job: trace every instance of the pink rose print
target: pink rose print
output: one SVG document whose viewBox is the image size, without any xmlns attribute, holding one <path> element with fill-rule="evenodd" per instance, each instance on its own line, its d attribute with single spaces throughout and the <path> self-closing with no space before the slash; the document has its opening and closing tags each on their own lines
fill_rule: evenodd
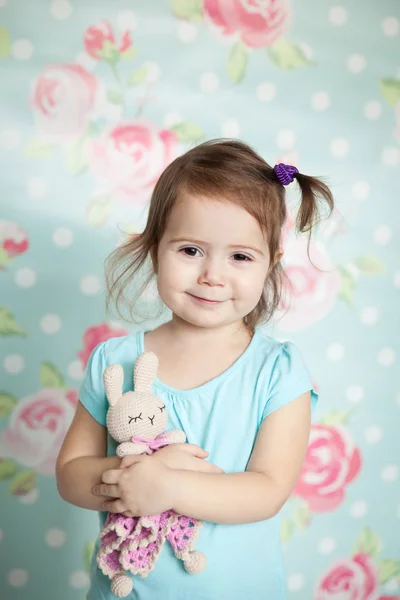
<svg viewBox="0 0 400 600">
<path fill-rule="evenodd" d="M 98 344 L 114 337 L 119 337 L 127 335 L 129 331 L 110 327 L 106 322 L 98 325 L 90 327 L 84 332 L 83 339 L 83 349 L 76 355 L 81 359 L 84 368 L 85 368 L 91 353 Z"/>
<path fill-rule="evenodd" d="M 12 259 L 26 252 L 29 246 L 29 241 L 27 232 L 21 228 L 15 223 L 10 221 L 0 220 L 0 246 L 5 253 L 7 259 Z"/>
<path fill-rule="evenodd" d="M 166 130 L 158 130 L 154 124 L 141 118 L 130 122 L 122 123 L 105 132 L 103 136 L 93 142 L 89 158 L 91 169 L 98 179 L 107 183 L 120 200 L 126 202 L 146 202 L 148 197 L 144 191 L 154 185 L 159 176 L 167 165 L 177 154 L 177 138 L 173 132 Z"/>
<path fill-rule="evenodd" d="M 288 0 L 204 0 L 204 9 L 206 16 L 211 23 L 219 28 L 224 36 L 236 35 L 247 47 L 256 48 L 270 46 L 288 31 L 291 25 L 291 18 Z"/>
<path fill-rule="evenodd" d="M 103 48 L 105 42 L 107 41 L 116 48 L 115 38 L 110 23 L 104 20 L 102 20 L 97 24 L 90 27 L 86 30 L 84 40 L 85 49 L 89 55 L 98 60 L 103 58 L 99 54 Z M 121 42 L 118 48 L 119 52 L 122 53 L 132 47 L 132 43 L 129 31 L 126 31 L 123 35 Z"/>
<path fill-rule="evenodd" d="M 54 64 L 46 66 L 34 84 L 31 100 L 31 105 L 34 112 L 39 133 L 50 140 L 63 142 L 74 140 L 85 132 L 90 113 L 93 108 L 98 84 L 96 78 L 81 66 L 76 64 Z"/>
<path fill-rule="evenodd" d="M 307 255 L 307 240 L 299 238 L 286 241 L 284 259 L 285 271 L 290 282 L 284 281 L 284 292 L 280 307 L 282 316 L 279 320 L 279 327 L 287 331 L 294 331 L 304 329 L 325 317 L 333 308 L 340 290 L 341 282 L 340 274 L 331 261 L 323 245 L 318 242 L 313 244 L 310 251 L 311 263 Z"/>
<path fill-rule="evenodd" d="M 78 398 L 75 390 L 66 391 L 58 388 L 44 388 L 37 393 L 20 400 L 10 416 L 7 428 L 3 431 L 0 443 L 0 455 L 5 458 L 11 458 L 23 466 L 35 469 L 39 473 L 47 475 L 54 475 L 56 459 L 65 435 L 72 420 Z"/>
<path fill-rule="evenodd" d="M 319 583 L 318 589 L 314 600 L 378 600 L 379 596 L 378 589 L 379 585 L 378 580 L 378 572 L 369 555 L 365 554 L 358 554 L 350 558 L 345 558 L 341 559 L 335 563 L 327 574 L 323 576 Z"/>
<path fill-rule="evenodd" d="M 359 450 L 354 445 L 347 431 L 341 426 L 312 425 L 307 453 L 300 476 L 295 487 L 293 494 L 301 497 L 313 512 L 325 512 L 334 510 L 343 502 L 345 495 L 345 488 L 359 473 L 361 466 L 361 458 Z"/>
</svg>

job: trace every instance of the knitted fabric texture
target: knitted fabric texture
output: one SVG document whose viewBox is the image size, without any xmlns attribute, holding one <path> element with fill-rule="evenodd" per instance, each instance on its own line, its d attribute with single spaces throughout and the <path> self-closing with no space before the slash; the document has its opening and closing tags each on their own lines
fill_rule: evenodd
<svg viewBox="0 0 400 600">
<path fill-rule="evenodd" d="M 100 535 L 100 546 L 96 557 L 97 563 L 102 572 L 112 580 L 111 590 L 118 597 L 126 597 L 132 589 L 132 581 L 125 573 L 146 577 L 153 568 L 166 541 L 170 544 L 177 558 L 183 561 L 186 570 L 193 574 L 201 572 L 206 567 L 206 557 L 193 549 L 203 522 L 176 513 L 170 510 L 158 515 L 139 517 L 127 517 L 121 514 L 109 513 Z M 183 443 L 187 440 L 185 434 L 179 430 L 164 432 L 167 422 L 166 406 L 152 392 L 152 385 L 157 372 L 158 358 L 151 352 L 145 352 L 137 358 L 133 375 L 134 391 L 123 394 L 123 368 L 119 365 L 109 365 L 103 375 L 104 386 L 110 405 L 107 415 L 107 426 L 110 434 L 119 444 L 116 451 L 119 457 L 135 454 L 151 454 L 161 448 L 174 443 Z"/>
</svg>

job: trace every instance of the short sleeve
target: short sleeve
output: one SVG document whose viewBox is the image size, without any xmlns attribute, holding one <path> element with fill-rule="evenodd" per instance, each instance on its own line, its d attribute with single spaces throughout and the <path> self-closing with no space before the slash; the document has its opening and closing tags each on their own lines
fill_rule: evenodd
<svg viewBox="0 0 400 600">
<path fill-rule="evenodd" d="M 314 412 L 318 399 L 318 395 L 313 385 L 311 377 L 300 352 L 296 346 L 289 342 L 285 342 L 282 346 L 274 365 L 270 381 L 267 400 L 263 411 L 262 420 L 276 410 L 300 396 L 308 391 L 311 393 L 311 408 Z"/>
<path fill-rule="evenodd" d="M 103 372 L 106 367 L 105 346 L 104 342 L 101 343 L 92 351 L 85 369 L 84 376 L 79 392 L 79 400 L 97 422 L 106 427 L 106 415 L 108 408 L 108 402 L 105 393 L 103 382 Z"/>
</svg>

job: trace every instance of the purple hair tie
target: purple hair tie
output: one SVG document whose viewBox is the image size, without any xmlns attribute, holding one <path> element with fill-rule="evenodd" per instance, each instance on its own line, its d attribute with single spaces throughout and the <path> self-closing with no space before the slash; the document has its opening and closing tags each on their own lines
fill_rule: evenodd
<svg viewBox="0 0 400 600">
<path fill-rule="evenodd" d="M 287 165 L 283 163 L 278 163 L 280 164 L 275 165 L 274 170 L 278 178 L 282 185 L 286 186 L 293 182 L 297 173 L 299 173 L 298 169 L 294 166 L 290 165 Z"/>
</svg>

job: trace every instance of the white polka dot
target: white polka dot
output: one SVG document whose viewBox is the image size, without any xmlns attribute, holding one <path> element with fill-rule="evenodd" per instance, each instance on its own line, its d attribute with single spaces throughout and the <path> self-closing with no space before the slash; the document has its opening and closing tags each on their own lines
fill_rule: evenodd
<svg viewBox="0 0 400 600">
<path fill-rule="evenodd" d="M 393 365 L 396 359 L 396 353 L 393 348 L 387 347 L 382 349 L 381 349 L 378 354 L 378 360 L 379 364 L 385 367 L 389 367 Z"/>
<path fill-rule="evenodd" d="M 209 93 L 213 92 L 217 90 L 219 86 L 219 81 L 218 76 L 214 73 L 212 73 L 208 72 L 210 73 L 205 73 L 201 76 L 200 81 L 200 85 L 201 91 L 206 92 L 204 93 Z"/>
<path fill-rule="evenodd" d="M 345 349 L 343 345 L 344 344 L 336 343 L 332 343 L 327 349 L 327 356 L 329 360 L 336 361 L 343 359 L 343 358 L 345 354 Z"/>
<path fill-rule="evenodd" d="M 289 576 L 287 580 L 287 584 L 289 591 L 294 592 L 301 590 L 304 586 L 305 584 L 305 580 L 304 575 L 300 573 L 296 573 Z"/>
<path fill-rule="evenodd" d="M 259 84 L 257 88 L 256 94 L 258 99 L 263 102 L 268 102 L 274 99 L 276 95 L 276 87 L 274 83 L 268 82 L 264 82 Z"/>
<path fill-rule="evenodd" d="M 382 112 L 382 105 L 379 101 L 373 100 L 374 101 L 370 101 L 365 105 L 364 110 L 364 114 L 368 120 L 375 120 L 379 118 L 381 116 Z"/>
<path fill-rule="evenodd" d="M 53 17 L 58 20 L 63 20 L 67 19 L 71 16 L 73 9 L 71 5 L 68 0 L 54 0 L 50 6 L 50 12 Z"/>
<path fill-rule="evenodd" d="M 28 194 L 30 198 L 37 199 L 43 198 L 46 194 L 47 190 L 47 184 L 45 180 L 39 177 L 34 177 L 29 180 L 28 185 Z"/>
<path fill-rule="evenodd" d="M 83 589 L 89 586 L 89 578 L 88 574 L 84 571 L 75 571 L 70 574 L 69 581 L 70 586 L 77 589 Z"/>
<path fill-rule="evenodd" d="M 25 360 L 23 356 L 18 354 L 13 354 L 5 357 L 3 364 L 5 371 L 11 374 L 18 374 L 24 370 L 25 366 Z"/>
<path fill-rule="evenodd" d="M 22 140 L 22 136 L 21 132 L 15 129 L 5 129 L 0 134 L 0 147 L 7 149 L 12 149 L 17 148 L 20 144 Z"/>
<path fill-rule="evenodd" d="M 291 149 L 295 145 L 296 139 L 295 133 L 291 130 L 287 129 L 283 130 L 282 130 L 278 133 L 276 143 L 277 141 L 277 146 L 281 149 L 286 150 Z"/>
<path fill-rule="evenodd" d="M 398 592 L 399 590 L 400 582 L 397 577 L 392 577 L 391 579 L 384 584 L 383 585 L 383 590 L 386 592 Z M 390 600 L 395 600 L 399 598 L 399 596 L 398 595 L 394 596 L 394 597 L 390 596 Z"/>
<path fill-rule="evenodd" d="M 397 166 L 397 165 L 400 161 L 400 149 L 396 147 L 387 147 L 383 149 L 382 154 L 382 163 L 387 166 Z"/>
<path fill-rule="evenodd" d="M 72 361 L 68 366 L 67 371 L 69 376 L 74 380 L 79 381 L 83 379 L 83 374 L 84 374 L 82 366 L 82 363 L 79 361 Z"/>
<path fill-rule="evenodd" d="M 330 151 L 333 156 L 337 158 L 342 158 L 346 157 L 349 151 L 349 141 L 344 138 L 336 138 L 331 141 L 330 146 Z"/>
<path fill-rule="evenodd" d="M 349 401 L 353 403 L 354 404 L 358 404 L 362 401 L 364 397 L 364 392 L 365 394 L 363 387 L 360 385 L 350 385 L 346 390 L 346 395 Z"/>
<path fill-rule="evenodd" d="M 354 518 L 361 518 L 365 516 L 367 514 L 368 510 L 368 506 L 366 502 L 361 500 L 360 501 L 356 501 L 351 504 L 350 509 L 350 515 Z"/>
<path fill-rule="evenodd" d="M 354 184 L 352 188 L 352 192 L 355 198 L 360 200 L 364 200 L 370 195 L 371 187 L 369 183 L 365 181 L 359 181 Z"/>
<path fill-rule="evenodd" d="M 400 270 L 399 270 L 395 272 L 393 279 L 393 283 L 396 288 L 400 288 Z"/>
<path fill-rule="evenodd" d="M 319 554 L 326 555 L 331 554 L 336 548 L 336 540 L 333 538 L 324 538 L 319 542 L 318 546 L 318 550 Z"/>
<path fill-rule="evenodd" d="M 98 62 L 97 60 L 96 60 L 87 53 L 85 52 L 81 52 L 77 54 L 75 58 L 75 62 L 89 71 L 93 71 Z M 97 100 L 99 103 L 100 99 L 98 96 Z"/>
<path fill-rule="evenodd" d="M 20 503 L 24 505 L 32 505 L 38 501 L 39 497 L 39 492 L 38 488 L 31 489 L 28 493 L 18 497 Z"/>
<path fill-rule="evenodd" d="M 23 586 L 27 583 L 28 579 L 28 574 L 25 570 L 21 569 L 12 569 L 8 574 L 8 580 L 10 585 L 14 587 L 19 587 Z"/>
<path fill-rule="evenodd" d="M 53 243 L 59 247 L 64 248 L 69 247 L 72 243 L 74 238 L 74 234 L 69 228 L 61 227 L 54 231 L 53 236 Z"/>
<path fill-rule="evenodd" d="M 362 324 L 367 325 L 374 325 L 378 320 L 379 315 L 378 313 L 378 309 L 374 306 L 367 306 L 361 310 L 361 312 L 360 316 Z"/>
<path fill-rule="evenodd" d="M 375 425 L 368 427 L 364 432 L 364 436 L 366 441 L 371 444 L 375 444 L 381 440 L 383 436 L 383 432 L 382 428 L 376 425 Z"/>
<path fill-rule="evenodd" d="M 311 99 L 311 104 L 313 109 L 317 111 L 323 111 L 327 109 L 329 107 L 330 103 L 330 97 L 328 93 L 324 91 L 320 91 L 313 94 L 313 95 Z"/>
<path fill-rule="evenodd" d="M 304 43 L 300 43 L 299 46 L 303 52 L 305 56 L 308 60 L 312 60 L 314 53 L 313 49 L 308 44 Z"/>
<path fill-rule="evenodd" d="M 389 464 L 384 467 L 381 471 L 381 477 L 383 481 L 387 482 L 391 482 L 395 481 L 398 477 L 399 473 L 399 469 L 398 465 L 394 464 Z"/>
<path fill-rule="evenodd" d="M 47 314 L 41 319 L 40 324 L 42 331 L 46 334 L 53 334 L 59 331 L 62 325 L 61 318 L 56 314 Z"/>
<path fill-rule="evenodd" d="M 358 74 L 364 70 L 367 64 L 365 57 L 359 54 L 354 54 L 349 56 L 346 62 L 346 67 L 347 65 L 348 70 L 354 74 Z"/>
<path fill-rule="evenodd" d="M 57 548 L 63 546 L 65 542 L 66 536 L 66 532 L 60 529 L 55 528 L 47 531 L 45 537 L 45 541 L 47 545 L 53 548 Z"/>
<path fill-rule="evenodd" d="M 383 33 L 387 36 L 391 37 L 392 36 L 396 36 L 399 32 L 399 20 L 395 17 L 388 17 L 384 19 L 382 23 L 382 27 Z"/>
<path fill-rule="evenodd" d="M 221 133 L 223 137 L 232 138 L 238 138 L 240 135 L 240 127 L 237 121 L 232 119 L 224 122 L 221 125 Z"/>
<path fill-rule="evenodd" d="M 375 243 L 379 245 L 385 245 L 391 241 L 392 237 L 392 233 L 391 228 L 385 225 L 381 225 L 375 229 L 373 236 Z"/>
<path fill-rule="evenodd" d="M 347 22 L 348 16 L 346 9 L 342 6 L 341 5 L 337 5 L 337 6 L 332 7 L 329 12 L 329 21 L 334 25 L 341 26 L 345 24 Z"/>
<path fill-rule="evenodd" d="M 118 13 L 116 20 L 117 24 L 121 31 L 132 30 L 136 29 L 137 25 L 137 19 L 135 15 L 132 11 L 129 10 Z"/>
<path fill-rule="evenodd" d="M 160 67 L 157 62 L 151 61 L 147 61 L 149 62 L 144 63 L 143 67 L 147 69 L 146 79 L 148 83 L 153 83 L 157 81 L 159 79 L 161 71 Z"/>
<path fill-rule="evenodd" d="M 186 22 L 181 20 L 178 24 L 178 37 L 182 42 L 186 43 L 190 43 L 196 40 L 198 33 L 198 28 L 192 23 Z"/>
<path fill-rule="evenodd" d="M 165 114 L 163 119 L 163 123 L 166 128 L 169 128 L 178 123 L 184 122 L 182 117 L 181 114 L 175 111 L 171 111 L 171 112 Z"/>
<path fill-rule="evenodd" d="M 11 49 L 11 53 L 14 58 L 18 60 L 28 60 L 32 57 L 33 51 L 33 45 L 29 40 L 21 39 L 15 41 L 12 45 Z"/>
<path fill-rule="evenodd" d="M 16 283 L 19 287 L 26 288 L 32 287 L 36 282 L 36 273 L 33 269 L 26 267 L 18 269 L 15 273 L 14 278 Z"/>
<path fill-rule="evenodd" d="M 90 275 L 83 278 L 81 282 L 81 288 L 82 292 L 86 295 L 95 295 L 99 293 L 101 289 L 101 283 L 99 277 L 92 275 Z"/>
</svg>

